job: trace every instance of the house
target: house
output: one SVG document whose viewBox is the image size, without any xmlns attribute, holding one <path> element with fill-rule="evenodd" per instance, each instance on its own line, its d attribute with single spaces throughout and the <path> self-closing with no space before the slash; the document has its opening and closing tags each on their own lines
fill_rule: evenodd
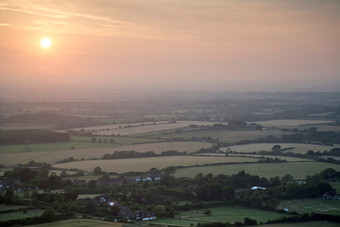
<svg viewBox="0 0 340 227">
<path fill-rule="evenodd" d="M 156 181 L 160 181 L 162 176 L 162 174 L 158 174 L 156 175 L 152 175 L 153 180 Z"/>
<path fill-rule="evenodd" d="M 152 178 L 148 176 L 143 178 L 143 182 L 148 181 L 152 181 Z"/>
<path fill-rule="evenodd" d="M 118 216 L 119 216 L 126 219 L 132 219 L 136 218 L 136 216 L 134 212 L 128 208 L 124 208 L 126 207 L 123 208 L 119 211 Z"/>
<path fill-rule="evenodd" d="M 138 182 L 154 181 L 158 181 L 160 180 L 162 175 L 158 174 L 159 175 L 150 175 L 152 174 L 145 176 L 138 176 L 135 180 L 135 182 L 140 183 Z"/>
<path fill-rule="evenodd" d="M 80 180 L 82 179 L 78 180 L 74 180 L 73 183 L 73 184 L 78 185 L 86 184 L 86 180 Z"/>
<path fill-rule="evenodd" d="M 334 200 L 332 199 L 340 200 L 340 198 L 338 194 L 336 192 L 335 189 L 331 190 L 325 193 L 320 197 L 324 199 L 329 199 Z"/>
<path fill-rule="evenodd" d="M 264 190 L 267 188 L 264 187 L 254 186 L 250 189 L 253 190 Z"/>
<path fill-rule="evenodd" d="M 151 220 L 156 220 L 157 217 L 156 216 L 154 213 L 147 211 L 139 210 L 136 215 L 136 220 L 148 221 Z"/>
<path fill-rule="evenodd" d="M 101 180 L 97 180 L 96 185 L 98 186 L 102 186 L 106 185 L 111 186 L 116 185 L 120 185 L 124 183 L 124 180 L 119 178 L 115 179 Z"/>
<path fill-rule="evenodd" d="M 101 195 L 94 197 L 94 201 L 98 204 L 103 203 L 109 203 L 107 202 L 111 201 L 111 197 L 107 195 Z"/>
</svg>

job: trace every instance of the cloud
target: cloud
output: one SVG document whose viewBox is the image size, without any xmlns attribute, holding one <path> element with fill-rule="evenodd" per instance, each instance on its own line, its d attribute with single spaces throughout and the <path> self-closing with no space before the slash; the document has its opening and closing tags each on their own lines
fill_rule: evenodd
<svg viewBox="0 0 340 227">
<path fill-rule="evenodd" d="M 100 16 L 89 13 L 76 12 L 78 11 L 71 9 L 77 7 L 71 7 L 70 9 L 66 9 L 66 7 L 56 6 L 52 4 L 48 4 L 44 1 L 45 2 L 37 1 L 32 1 L 18 0 L 16 1 L 11 1 L 0 3 L 0 10 L 7 12 L 11 12 L 20 13 L 32 16 L 30 20 L 26 21 L 25 24 L 21 24 L 17 25 L 22 29 L 35 30 L 41 30 L 40 26 L 44 24 L 43 21 L 45 22 L 44 30 L 48 27 L 50 32 L 55 32 L 86 33 L 86 28 L 90 28 L 89 29 L 88 33 L 92 33 L 94 27 L 105 27 L 110 29 L 115 28 L 121 28 L 132 25 L 132 23 L 121 20 L 117 20 L 113 19 L 108 16 L 104 15 Z M 67 30 L 64 26 L 67 25 Z M 34 19 L 38 17 L 38 20 Z M 1 25 L 5 27 L 5 24 Z M 14 15 L 11 17 L 15 17 Z"/>
</svg>

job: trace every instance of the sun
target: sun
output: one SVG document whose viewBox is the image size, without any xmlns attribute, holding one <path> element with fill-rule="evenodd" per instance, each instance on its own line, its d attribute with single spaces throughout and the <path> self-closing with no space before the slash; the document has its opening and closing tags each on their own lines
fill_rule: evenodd
<svg viewBox="0 0 340 227">
<path fill-rule="evenodd" d="M 43 38 L 40 43 L 42 48 L 46 49 L 50 47 L 52 42 L 49 38 Z"/>
</svg>

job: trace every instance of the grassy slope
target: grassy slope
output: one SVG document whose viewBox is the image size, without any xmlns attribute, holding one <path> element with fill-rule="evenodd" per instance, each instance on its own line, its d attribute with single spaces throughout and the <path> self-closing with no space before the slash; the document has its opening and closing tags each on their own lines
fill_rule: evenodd
<svg viewBox="0 0 340 227">
<path fill-rule="evenodd" d="M 70 168 L 76 168 L 83 169 L 88 171 L 92 171 L 96 166 L 100 166 L 103 171 L 117 172 L 120 173 L 132 171 L 147 171 L 153 167 L 161 169 L 171 166 L 187 166 L 199 164 L 217 163 L 240 162 L 253 162 L 259 160 L 254 158 L 230 157 L 209 157 L 187 156 L 170 156 L 166 157 L 139 158 L 126 159 L 106 160 L 94 160 L 74 162 L 69 163 L 57 164 L 53 165 L 56 167 L 69 169 Z"/>
<path fill-rule="evenodd" d="M 15 212 L 5 213 L 0 214 L 0 221 L 3 221 L 15 219 L 22 219 L 30 217 L 39 216 L 41 215 L 43 211 L 39 210 L 28 210 L 27 213 L 23 213 L 22 211 Z"/>
<path fill-rule="evenodd" d="M 71 220 L 59 221 L 57 222 L 47 223 L 36 225 L 32 225 L 30 226 L 39 227 L 90 227 L 94 226 L 101 227 L 121 227 L 122 225 L 121 223 L 109 222 L 96 220 L 84 219 L 73 219 Z"/>
<path fill-rule="evenodd" d="M 259 222 L 264 222 L 270 219 L 277 219 L 285 215 L 273 212 L 253 209 L 244 208 L 240 207 L 212 207 L 198 210 L 194 212 L 190 211 L 180 212 L 180 214 L 173 219 L 168 219 L 155 221 L 155 223 L 181 224 L 199 223 L 199 222 L 203 223 L 212 222 L 224 222 L 222 223 L 228 222 L 233 223 L 237 221 L 239 222 L 243 222 L 244 218 L 247 217 L 253 218 Z M 211 210 L 211 216 L 204 215 L 203 212 L 206 210 Z"/>
<path fill-rule="evenodd" d="M 340 215 L 340 201 L 332 200 L 328 200 L 316 198 L 314 199 L 309 199 L 291 200 L 281 201 L 279 208 L 281 209 L 288 208 L 290 212 L 291 211 L 296 211 L 300 213 L 311 213 L 311 212 L 324 214 L 339 215 Z"/>
<path fill-rule="evenodd" d="M 176 177 L 193 177 L 199 173 L 206 174 L 211 173 L 215 175 L 222 174 L 230 175 L 235 174 L 242 170 L 243 170 L 247 173 L 253 174 L 268 178 L 275 176 L 279 176 L 281 177 L 286 174 L 290 174 L 297 179 L 304 178 L 308 175 L 312 175 L 321 171 L 327 168 L 333 168 L 338 171 L 340 171 L 340 165 L 333 164 L 321 162 L 289 162 L 285 163 L 265 163 L 259 164 L 255 163 L 245 164 L 220 165 L 216 166 L 209 166 L 195 167 L 179 169 L 176 172 Z"/>
</svg>

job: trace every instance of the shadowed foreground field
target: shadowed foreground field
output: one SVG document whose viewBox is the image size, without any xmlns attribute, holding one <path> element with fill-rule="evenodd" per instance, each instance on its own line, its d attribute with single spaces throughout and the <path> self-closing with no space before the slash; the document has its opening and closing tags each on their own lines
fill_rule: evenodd
<svg viewBox="0 0 340 227">
<path fill-rule="evenodd" d="M 0 221 L 4 221 L 16 219 L 21 219 L 28 218 L 32 217 L 39 216 L 43 213 L 43 211 L 38 209 L 32 209 L 34 210 L 29 210 L 25 213 L 24 213 L 21 211 L 12 212 L 6 213 L 1 213 L 0 216 Z"/>
<path fill-rule="evenodd" d="M 276 224 L 260 225 L 258 226 L 267 227 L 338 227 L 339 225 L 339 223 L 328 222 L 318 221 L 314 221 L 312 222 L 304 222 L 298 223 L 280 224 Z"/>
<path fill-rule="evenodd" d="M 198 223 L 221 222 L 225 223 L 226 222 L 234 223 L 235 222 L 243 222 L 245 217 L 249 217 L 256 220 L 258 222 L 264 222 L 270 219 L 278 219 L 286 215 L 269 211 L 258 210 L 254 209 L 250 209 L 239 207 L 211 207 L 208 208 L 191 211 L 180 212 L 174 219 L 170 219 L 158 220 L 152 222 L 155 223 L 163 223 L 176 225 L 189 225 L 192 223 L 196 224 Z M 202 213 L 207 210 L 211 210 L 211 216 Z"/>
<path fill-rule="evenodd" d="M 281 209 L 287 208 L 290 211 L 296 211 L 299 213 L 312 213 L 310 212 L 325 214 L 336 215 L 340 215 L 340 201 L 336 200 L 331 200 L 315 198 L 316 199 L 309 199 L 291 200 L 281 201 L 279 207 Z"/>
<path fill-rule="evenodd" d="M 84 219 L 71 219 L 73 220 L 59 221 L 60 222 L 47 223 L 36 225 L 31 225 L 29 226 L 40 227 L 91 227 L 95 226 L 100 227 L 120 227 L 124 226 L 120 223 L 110 222 L 96 220 Z"/>
</svg>

